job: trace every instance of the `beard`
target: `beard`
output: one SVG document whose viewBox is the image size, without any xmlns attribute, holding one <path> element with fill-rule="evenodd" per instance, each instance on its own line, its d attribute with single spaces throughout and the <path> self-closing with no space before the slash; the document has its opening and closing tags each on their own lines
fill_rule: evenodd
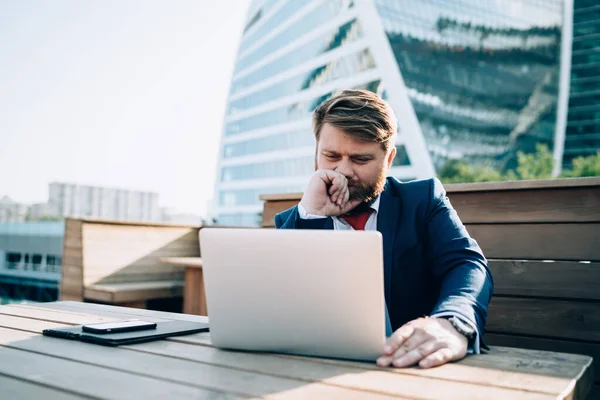
<svg viewBox="0 0 600 400">
<path fill-rule="evenodd" d="M 385 186 L 386 178 L 386 173 L 382 170 L 375 180 L 369 182 L 365 182 L 357 180 L 348 182 L 349 194 L 349 200 L 361 200 L 362 202 L 369 203 L 375 200 L 375 198 L 383 192 Z"/>
</svg>

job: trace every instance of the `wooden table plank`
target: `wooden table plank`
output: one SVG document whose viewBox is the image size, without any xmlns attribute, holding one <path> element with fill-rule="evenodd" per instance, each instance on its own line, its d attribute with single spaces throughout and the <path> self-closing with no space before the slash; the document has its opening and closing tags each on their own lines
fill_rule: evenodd
<svg viewBox="0 0 600 400">
<path fill-rule="evenodd" d="M 227 397 L 225 394 L 175 383 L 159 380 L 124 372 L 45 355 L 28 352 L 0 346 L 0 374 L 51 388 L 60 390 L 67 389 L 74 393 L 95 398 L 104 398 L 108 399 L 149 397 L 154 398 L 177 398 L 204 397 L 213 399 Z"/>
<path fill-rule="evenodd" d="M 200 364 L 207 368 L 227 370 L 227 374 L 232 372 L 258 374 L 271 379 L 290 379 L 303 384 L 289 390 L 273 391 L 268 394 L 277 398 L 313 395 L 323 397 L 337 396 L 331 388 L 346 390 L 353 395 L 372 395 L 376 394 L 415 398 L 463 398 L 467 394 L 471 398 L 556 398 L 560 395 L 579 394 L 573 391 L 575 379 L 585 380 L 577 374 L 588 373 L 585 363 L 590 361 L 589 357 L 567 354 L 529 351 L 519 349 L 501 348 L 487 355 L 469 357 L 461 362 L 430 370 L 410 369 L 381 369 L 370 363 L 354 363 L 343 361 L 281 355 L 221 351 L 211 347 L 209 334 L 202 333 L 131 346 L 122 346 L 119 351 L 129 353 L 133 350 L 142 354 Z M 23 314 L 23 308 L 28 308 L 34 317 L 47 320 L 46 312 L 54 312 L 52 318 L 57 319 L 56 309 L 64 310 L 61 321 L 68 324 L 71 317 L 80 318 L 87 316 L 76 313 L 89 313 L 90 319 L 96 313 L 108 318 L 129 318 L 133 316 L 147 319 L 159 315 L 163 317 L 182 318 L 181 315 L 83 303 L 53 303 L 44 305 L 0 307 L 0 312 L 6 314 L 14 311 Z M 330 390 L 327 396 L 322 395 L 323 390 Z M 12 323 L 20 322 L 16 318 Z"/>
<path fill-rule="evenodd" d="M 352 388 L 360 390 L 383 391 L 387 393 L 411 397 L 430 398 L 449 397 L 448 392 L 456 393 L 456 398 L 462 397 L 467 389 L 469 396 L 485 398 L 545 398 L 547 394 L 555 398 L 557 394 L 567 386 L 570 379 L 546 377 L 536 379 L 535 375 L 506 372 L 496 369 L 483 370 L 479 367 L 451 364 L 440 368 L 429 370 L 412 369 L 408 370 L 387 369 L 382 370 L 372 364 L 339 361 L 335 363 L 323 363 L 316 359 L 299 359 L 295 357 L 268 355 L 259 355 L 254 353 L 226 352 L 203 346 L 187 346 L 183 343 L 172 343 L 160 341 L 130 347 L 142 351 L 149 351 L 154 353 L 239 369 L 312 381 L 321 381 L 332 385 Z M 436 386 L 431 393 L 424 395 L 422 387 Z M 511 389 L 527 390 L 540 393 L 517 393 Z M 471 376 L 477 377 L 478 382 L 469 381 Z M 168 346 L 167 350 L 156 351 L 162 346 Z M 187 337 L 173 338 L 173 340 L 185 340 Z M 489 365 L 494 365 L 494 360 L 489 360 Z"/>
<path fill-rule="evenodd" d="M 139 351 L 129 351 L 123 348 L 104 347 L 75 341 L 69 341 L 41 336 L 16 330 L 0 328 L 0 346 L 57 357 L 73 361 L 147 377 L 167 382 L 181 383 L 190 386 L 243 396 L 262 396 L 270 394 L 297 390 L 306 385 L 306 382 L 227 368 L 170 357 L 166 357 Z M 323 384 L 318 384 L 310 390 L 316 394 L 342 397 L 350 395 L 350 391 L 343 389 L 339 390 L 322 387 L 323 391 L 318 390 Z M 352 393 L 353 396 L 365 398 L 372 395 L 366 393 L 362 396 Z"/>
<path fill-rule="evenodd" d="M 421 394 L 423 385 L 432 384 L 425 379 L 416 377 L 401 379 L 383 371 L 366 371 L 350 368 L 335 368 L 331 365 L 323 364 L 320 369 L 320 373 L 311 380 L 292 380 L 274 376 L 258 374 L 234 368 L 224 368 L 200 362 L 187 361 L 178 357 L 163 353 L 166 357 L 146 353 L 142 348 L 157 342 L 125 347 L 139 351 L 126 352 L 121 349 L 100 347 L 78 342 L 71 342 L 8 329 L 0 328 L 0 346 L 4 346 L 79 361 L 87 364 L 114 368 L 112 369 L 139 374 L 169 381 L 213 389 L 235 391 L 241 390 L 250 395 L 257 396 L 292 393 L 296 395 L 313 395 L 342 398 L 389 398 L 376 393 L 389 394 L 397 398 L 392 392 L 411 392 L 411 398 L 435 399 L 441 397 L 458 399 L 464 397 L 464 392 L 448 395 L 443 391 L 459 388 L 451 382 L 442 382 L 425 395 Z M 499 391 L 482 387 L 466 387 L 462 390 L 468 390 L 469 396 L 476 398 L 501 398 L 514 395 L 514 391 L 510 390 Z M 250 354 L 222 352 L 207 347 L 203 350 L 211 350 L 218 355 L 227 354 L 232 358 L 232 365 L 240 355 L 250 356 Z M 281 368 L 287 369 L 292 366 L 292 360 L 275 357 L 271 358 L 279 362 Z M 533 393 L 521 398 L 532 399 L 547 399 L 556 397 Z M 253 357 L 251 362 L 261 364 L 260 358 Z M 411 389 L 396 386 L 410 384 Z M 319 364 L 309 365 L 313 371 Z"/>
<path fill-rule="evenodd" d="M 92 316 L 85 315 L 82 313 L 78 313 L 59 311 L 48 309 L 42 316 L 37 308 L 25 306 L 26 305 L 7 305 L 0 307 L 0 314 L 18 316 L 28 318 L 42 319 L 51 322 L 63 322 L 66 314 L 69 318 L 69 320 L 74 324 L 84 324 L 91 323 L 91 321 L 98 321 L 99 318 L 95 318 Z M 114 321 L 115 318 L 100 317 L 100 322 L 107 322 Z"/>
<path fill-rule="evenodd" d="M 59 323 L 46 321 L 4 314 L 0 314 L 0 327 L 5 327 L 17 329 L 30 332 L 35 332 L 40 333 L 43 329 L 63 327 L 66 325 L 63 323 Z"/>
<path fill-rule="evenodd" d="M 91 303 L 86 303 L 71 301 L 64 301 L 66 302 L 37 303 L 34 305 L 11 305 L 13 306 L 35 308 L 53 310 L 61 310 L 83 314 L 89 314 L 109 317 L 117 314 L 122 315 L 129 315 L 141 318 L 157 318 L 165 320 L 174 320 L 196 322 L 204 323 L 209 321 L 206 316 L 200 316 L 141 309 Z"/>
<path fill-rule="evenodd" d="M 81 396 L 35 384 L 22 380 L 0 375 L 0 386 L 2 393 L 2 397 L 6 399 L 41 399 L 64 400 L 72 400 L 85 399 L 86 397 Z"/>
<path fill-rule="evenodd" d="M 285 397 L 307 396 L 312 395 L 330 398 L 384 399 L 397 397 L 375 393 L 361 392 L 342 387 L 332 387 L 316 382 L 308 382 L 218 366 L 212 364 L 195 362 L 179 358 L 159 355 L 141 351 L 132 351 L 144 345 L 122 346 L 118 348 L 105 347 L 79 342 L 46 337 L 13 329 L 0 328 L 0 346 L 37 353 L 106 368 L 172 382 L 244 396 L 262 397 L 280 393 Z M 66 314 L 66 321 L 73 314 Z"/>
</svg>

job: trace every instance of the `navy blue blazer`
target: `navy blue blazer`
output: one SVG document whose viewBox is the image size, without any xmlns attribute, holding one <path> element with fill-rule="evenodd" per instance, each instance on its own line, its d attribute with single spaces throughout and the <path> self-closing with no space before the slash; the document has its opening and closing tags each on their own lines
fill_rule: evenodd
<svg viewBox="0 0 600 400">
<path fill-rule="evenodd" d="M 486 259 L 476 241 L 471 238 L 452 206 L 440 181 L 436 178 L 403 183 L 394 178 L 388 177 L 381 199 L 377 219 L 377 229 L 383 236 L 385 298 L 393 331 L 407 322 L 428 315 L 447 313 L 458 315 L 478 329 L 480 343 L 484 346 L 482 339 L 487 315 L 487 309 L 493 290 L 493 280 Z M 333 229 L 333 218 L 301 219 L 296 206 L 274 216 L 276 227 L 282 229 Z"/>
</svg>

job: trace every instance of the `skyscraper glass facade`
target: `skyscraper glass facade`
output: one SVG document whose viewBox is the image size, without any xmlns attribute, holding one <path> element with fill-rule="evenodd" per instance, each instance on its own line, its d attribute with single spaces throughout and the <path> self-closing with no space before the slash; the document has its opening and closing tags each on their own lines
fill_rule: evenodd
<svg viewBox="0 0 600 400">
<path fill-rule="evenodd" d="M 322 102 L 345 88 L 368 89 L 387 99 L 399 119 L 398 154 L 390 174 L 403 179 L 432 177 L 448 160 L 459 159 L 472 163 L 483 163 L 498 168 L 512 167 L 517 150 L 533 150 L 540 141 L 553 149 L 559 114 L 566 118 L 566 106 L 560 107 L 560 91 L 561 63 L 565 56 L 562 45 L 565 16 L 563 0 L 306 0 L 256 0 L 251 5 L 234 69 L 224 125 L 213 213 L 218 223 L 229 225 L 257 225 L 262 207 L 260 194 L 302 192 L 314 168 L 315 141 L 311 128 L 311 112 Z M 584 41 L 583 72 L 577 72 L 573 52 L 573 74 L 593 84 L 587 64 L 595 62 L 597 38 Z M 587 21 L 580 27 L 583 35 L 597 24 Z M 580 31 L 576 22 L 574 32 Z"/>
<path fill-rule="evenodd" d="M 572 55 L 569 106 L 563 162 L 565 167 L 569 167 L 573 159 L 579 156 L 588 156 L 596 153 L 600 147 L 600 3 L 596 0 L 574 0 Z"/>
</svg>

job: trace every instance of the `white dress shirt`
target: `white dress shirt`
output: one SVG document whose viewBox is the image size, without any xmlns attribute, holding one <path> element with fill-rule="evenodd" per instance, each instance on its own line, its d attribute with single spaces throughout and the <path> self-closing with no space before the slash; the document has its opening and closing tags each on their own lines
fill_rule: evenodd
<svg viewBox="0 0 600 400">
<path fill-rule="evenodd" d="M 480 353 L 479 333 L 477 327 L 465 320 L 462 316 L 452 312 L 447 312 L 431 315 L 431 317 L 439 317 L 437 318 L 455 316 L 476 330 L 476 336 L 473 342 L 473 346 L 469 346 L 468 352 L 478 354 Z M 365 231 L 373 231 L 377 230 L 377 218 L 380 202 L 380 196 L 378 196 L 370 207 L 373 211 L 366 222 L 365 227 Z M 332 216 L 334 228 L 334 230 L 354 230 L 354 228 L 346 221 L 336 216 Z M 314 219 L 327 218 L 326 216 L 316 215 L 307 213 L 306 210 L 300 202 L 298 205 L 298 212 L 301 219 Z M 386 311 L 386 319 L 390 319 L 387 315 L 387 308 Z"/>
</svg>

